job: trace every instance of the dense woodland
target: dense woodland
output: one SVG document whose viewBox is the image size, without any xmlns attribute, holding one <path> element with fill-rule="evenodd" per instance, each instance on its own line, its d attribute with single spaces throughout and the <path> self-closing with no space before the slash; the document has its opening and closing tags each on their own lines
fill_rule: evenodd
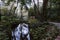
<svg viewBox="0 0 60 40">
<path fill-rule="evenodd" d="M 60 35 L 59 31 L 60 33 L 60 29 L 56 28 L 58 27 L 53 24 L 48 23 L 51 22 L 53 22 L 60 23 L 60 0 L 43 0 L 43 6 L 41 7 L 39 7 L 40 3 L 39 5 L 39 0 L 37 0 L 37 3 L 38 5 L 35 4 L 35 0 L 33 0 L 34 6 L 34 7 L 29 9 L 27 8 L 28 13 L 29 15 L 29 19 L 26 21 L 25 22 L 29 24 L 30 32 L 30 34 L 31 40 L 55 40 L 58 35 Z M 15 12 L 15 8 L 10 7 L 12 8 L 9 10 L 6 8 L 1 8 L 1 5 L 0 7 L 0 16 L 1 14 L 0 19 L 1 19 L 0 22 L 0 40 L 12 40 L 10 39 L 11 37 L 11 31 L 14 23 L 15 24 L 18 24 L 24 19 L 18 18 L 16 14 L 14 14 Z M 26 5 L 27 2 L 26 1 L 28 1 L 28 0 L 25 1 L 25 0 L 21 0 L 17 2 L 21 2 L 22 6 Z M 11 1 L 15 1 L 13 0 L 8 0 L 6 4 L 4 5 L 8 6 L 9 5 Z M 29 0 L 29 1 L 28 3 L 31 3 L 31 0 Z M 2 0 L 3 2 L 5 1 L 3 0 Z M 21 10 L 22 10 L 22 9 L 21 8 Z"/>
</svg>

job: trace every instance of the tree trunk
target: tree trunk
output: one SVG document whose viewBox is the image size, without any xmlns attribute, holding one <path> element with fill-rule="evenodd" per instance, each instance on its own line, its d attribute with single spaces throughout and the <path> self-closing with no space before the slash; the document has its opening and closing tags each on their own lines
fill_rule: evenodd
<svg viewBox="0 0 60 40">
<path fill-rule="evenodd" d="M 41 18 L 41 17 L 40 14 L 41 16 L 40 12 L 39 1 L 40 0 L 37 0 L 37 14 L 39 21 Z"/>
<path fill-rule="evenodd" d="M 43 0 L 43 11 L 41 17 L 42 15 L 42 21 L 47 21 L 47 8 L 48 0 Z"/>
</svg>

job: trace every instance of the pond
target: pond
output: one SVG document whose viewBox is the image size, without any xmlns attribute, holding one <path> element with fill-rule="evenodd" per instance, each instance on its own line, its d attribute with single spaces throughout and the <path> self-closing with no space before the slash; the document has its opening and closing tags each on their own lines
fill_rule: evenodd
<svg viewBox="0 0 60 40">
<path fill-rule="evenodd" d="M 29 28 L 28 24 L 23 23 L 21 24 L 20 24 L 16 27 L 14 31 L 12 31 L 12 40 L 22 40 L 20 39 L 24 40 L 27 39 L 25 40 L 30 40 L 29 29 Z"/>
</svg>

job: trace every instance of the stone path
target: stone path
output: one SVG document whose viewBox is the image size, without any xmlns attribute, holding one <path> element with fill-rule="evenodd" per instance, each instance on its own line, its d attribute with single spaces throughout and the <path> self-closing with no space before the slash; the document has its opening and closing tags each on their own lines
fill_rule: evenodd
<svg viewBox="0 0 60 40">
<path fill-rule="evenodd" d="M 60 23 L 52 22 L 48 22 L 54 24 L 56 26 L 57 26 L 58 29 L 60 29 Z"/>
<path fill-rule="evenodd" d="M 58 29 L 60 29 L 60 23 L 52 22 L 48 22 L 54 24 L 56 26 L 57 26 Z M 59 34 L 55 40 L 60 40 L 60 36 Z"/>
</svg>

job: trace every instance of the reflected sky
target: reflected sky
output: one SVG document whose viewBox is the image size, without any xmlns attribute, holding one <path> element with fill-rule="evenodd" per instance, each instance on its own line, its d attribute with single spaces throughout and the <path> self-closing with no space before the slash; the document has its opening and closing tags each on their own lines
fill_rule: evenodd
<svg viewBox="0 0 60 40">
<path fill-rule="evenodd" d="M 0 0 L 0 6 L 4 6 L 4 5 L 3 1 Z"/>
</svg>

